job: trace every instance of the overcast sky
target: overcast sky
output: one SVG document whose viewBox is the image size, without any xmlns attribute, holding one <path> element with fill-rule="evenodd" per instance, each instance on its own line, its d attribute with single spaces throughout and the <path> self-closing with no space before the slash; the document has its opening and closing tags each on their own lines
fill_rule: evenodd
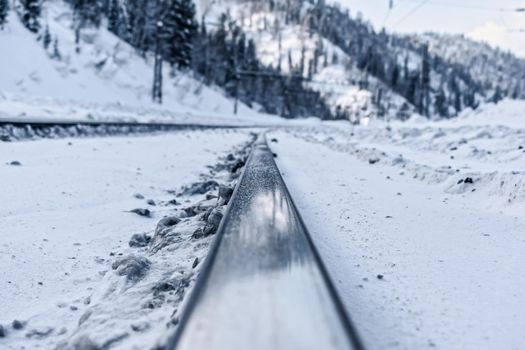
<svg viewBox="0 0 525 350">
<path fill-rule="evenodd" d="M 462 33 L 472 38 L 485 41 L 505 49 L 509 49 L 520 56 L 525 57 L 525 12 L 515 12 L 516 8 L 525 8 L 525 0 L 392 0 L 393 8 L 389 10 L 389 0 L 338 0 L 339 3 L 348 7 L 354 16 L 358 11 L 378 29 L 385 27 L 388 31 L 405 32 L 420 32 L 431 31 L 451 33 Z"/>
</svg>

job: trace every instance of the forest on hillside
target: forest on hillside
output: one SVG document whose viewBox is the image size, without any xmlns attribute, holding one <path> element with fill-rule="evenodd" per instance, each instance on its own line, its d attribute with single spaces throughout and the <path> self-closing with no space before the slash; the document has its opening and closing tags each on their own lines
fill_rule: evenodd
<svg viewBox="0 0 525 350">
<path fill-rule="evenodd" d="M 321 44 L 310 61 L 301 56 L 300 63 L 285 73 L 281 68 L 281 61 L 263 64 L 257 54 L 257 42 L 243 31 L 238 18 L 224 12 L 211 24 L 197 19 L 195 5 L 192 0 L 66 0 L 73 10 L 76 43 L 80 46 L 81 32 L 87 28 L 103 26 L 134 48 L 143 57 L 154 61 L 153 70 L 152 99 L 161 104 L 163 99 L 163 67 L 169 66 L 173 75 L 179 70 L 190 70 L 203 84 L 220 86 L 229 97 L 266 112 L 289 118 L 308 116 L 315 116 L 325 119 L 348 119 L 348 113 L 340 106 L 330 105 L 319 91 L 308 84 L 319 69 L 338 62 L 338 55 L 329 56 Z M 399 118 L 407 118 L 406 111 L 413 110 L 427 117 L 453 117 L 466 108 L 477 108 L 482 102 L 497 102 L 504 98 L 525 99 L 525 73 L 503 69 L 508 61 L 522 62 L 511 55 L 501 55 L 498 50 L 486 51 L 484 65 L 476 65 L 473 57 L 468 60 L 454 59 L 429 46 L 429 42 L 414 36 L 399 36 L 376 30 L 359 16 L 353 17 L 348 9 L 319 0 L 237 0 L 255 12 L 266 11 L 276 16 L 274 22 L 268 24 L 268 30 L 279 31 L 291 25 L 299 25 L 310 36 L 315 35 L 328 41 L 347 55 L 347 69 L 360 72 L 359 78 L 347 82 L 372 94 L 372 101 L 381 117 L 392 106 L 384 101 L 387 93 L 399 95 L 405 103 L 401 108 L 405 113 L 396 112 Z M 0 0 L 0 29 L 5 25 L 10 5 L 14 8 L 25 27 L 32 32 L 45 48 L 53 50 L 52 58 L 60 60 L 60 44 L 41 17 L 42 0 L 20 0 L 12 4 L 7 0 Z M 494 72 L 499 72 L 498 79 L 490 79 Z M 490 57 L 497 57 L 497 64 Z"/>
</svg>

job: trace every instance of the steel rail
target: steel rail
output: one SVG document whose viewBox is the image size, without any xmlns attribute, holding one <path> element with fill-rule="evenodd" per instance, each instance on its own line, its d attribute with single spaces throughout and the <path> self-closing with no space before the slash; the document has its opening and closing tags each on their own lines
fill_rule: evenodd
<svg viewBox="0 0 525 350">
<path fill-rule="evenodd" d="M 6 119 L 0 118 L 0 126 L 10 125 L 20 127 L 30 126 L 34 128 L 46 128 L 58 126 L 61 127 L 87 126 L 94 127 L 129 127 L 146 128 L 167 130 L 168 129 L 198 129 L 221 128 L 229 128 L 233 129 L 238 128 L 254 128 L 267 127 L 263 125 L 210 124 L 188 123 L 174 123 L 152 122 L 130 122 L 108 121 L 84 120 L 71 120 L 49 119 Z"/>
<path fill-rule="evenodd" d="M 169 342 L 167 349 L 172 350 L 249 350 L 312 349 L 319 350 L 342 349 L 363 349 L 357 333 L 351 323 L 312 241 L 285 185 L 265 140 L 260 140 L 255 144 L 218 231 L 215 240 L 194 288 L 181 314 L 179 325 Z"/>
</svg>

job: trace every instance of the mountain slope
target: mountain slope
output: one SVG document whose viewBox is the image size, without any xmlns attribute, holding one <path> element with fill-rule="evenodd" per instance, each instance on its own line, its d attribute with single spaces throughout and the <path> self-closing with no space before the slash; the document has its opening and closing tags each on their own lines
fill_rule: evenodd
<svg viewBox="0 0 525 350">
<path fill-rule="evenodd" d="M 59 0 L 51 0 L 43 3 L 42 22 L 47 24 L 52 41 L 46 50 L 42 39 L 44 30 L 37 36 L 24 27 L 15 11 L 11 9 L 5 29 L 0 30 L 0 46 L 3 50 L 0 59 L 0 117 L 47 115 L 45 109 L 50 110 L 51 117 L 57 109 L 61 114 L 53 117 L 83 117 L 89 114 L 103 118 L 138 119 L 144 120 L 163 118 L 173 119 L 181 116 L 202 115 L 222 117 L 231 116 L 234 102 L 224 96 L 220 89 L 206 86 L 194 79 L 189 72 L 175 71 L 175 76 L 167 66 L 164 72 L 164 105 L 151 103 L 151 87 L 153 75 L 153 61 L 138 55 L 136 50 L 109 32 L 105 27 L 83 29 L 80 34 L 80 50 L 76 50 L 75 37 L 72 21 L 73 14 L 69 5 Z M 241 103 L 239 107 L 239 114 L 252 119 L 260 114 Z M 97 109 L 96 113 L 90 113 L 91 109 Z"/>
<path fill-rule="evenodd" d="M 424 36 L 401 36 L 375 31 L 373 27 L 359 17 L 353 18 L 348 10 L 320 1 L 292 0 L 287 1 L 203 0 L 199 2 L 202 15 L 212 22 L 223 12 L 256 41 L 260 59 L 288 73 L 306 80 L 314 89 L 321 91 L 336 112 L 342 110 L 347 117 L 358 119 L 372 115 L 400 118 L 404 119 L 415 111 L 430 118 L 449 117 L 455 116 L 467 108 L 477 108 L 481 103 L 496 102 L 505 97 L 514 98 L 525 98 L 522 69 L 525 61 L 482 44 L 467 45 L 457 42 L 447 44 L 448 37 L 435 34 Z M 469 52 L 475 47 L 474 52 L 483 52 L 483 58 Z M 452 45 L 452 49 L 447 51 L 438 49 Z"/>
</svg>

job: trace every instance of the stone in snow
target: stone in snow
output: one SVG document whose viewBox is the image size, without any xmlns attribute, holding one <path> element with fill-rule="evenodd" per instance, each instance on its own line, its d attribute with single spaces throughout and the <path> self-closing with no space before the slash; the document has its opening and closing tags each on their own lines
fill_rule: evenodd
<svg viewBox="0 0 525 350">
<path fill-rule="evenodd" d="M 233 188 L 232 188 L 228 186 L 220 186 L 219 189 L 219 205 L 227 205 L 233 193 Z"/>
<path fill-rule="evenodd" d="M 144 233 L 137 233 L 132 236 L 129 242 L 129 246 L 132 247 L 144 247 L 148 245 L 151 240 L 151 238 L 148 234 Z"/>
<path fill-rule="evenodd" d="M 223 216 L 223 211 L 222 207 L 215 207 L 211 212 L 208 217 L 207 222 L 202 232 L 206 235 L 215 234 L 218 228 Z"/>
<path fill-rule="evenodd" d="M 130 212 L 134 213 L 140 216 L 147 217 L 151 217 L 151 211 L 148 209 L 141 208 L 137 208 L 130 211 Z"/>
<path fill-rule="evenodd" d="M 26 323 L 18 320 L 14 320 L 12 323 L 12 328 L 16 330 L 20 330 L 20 329 L 24 328 L 25 324 Z"/>
</svg>

